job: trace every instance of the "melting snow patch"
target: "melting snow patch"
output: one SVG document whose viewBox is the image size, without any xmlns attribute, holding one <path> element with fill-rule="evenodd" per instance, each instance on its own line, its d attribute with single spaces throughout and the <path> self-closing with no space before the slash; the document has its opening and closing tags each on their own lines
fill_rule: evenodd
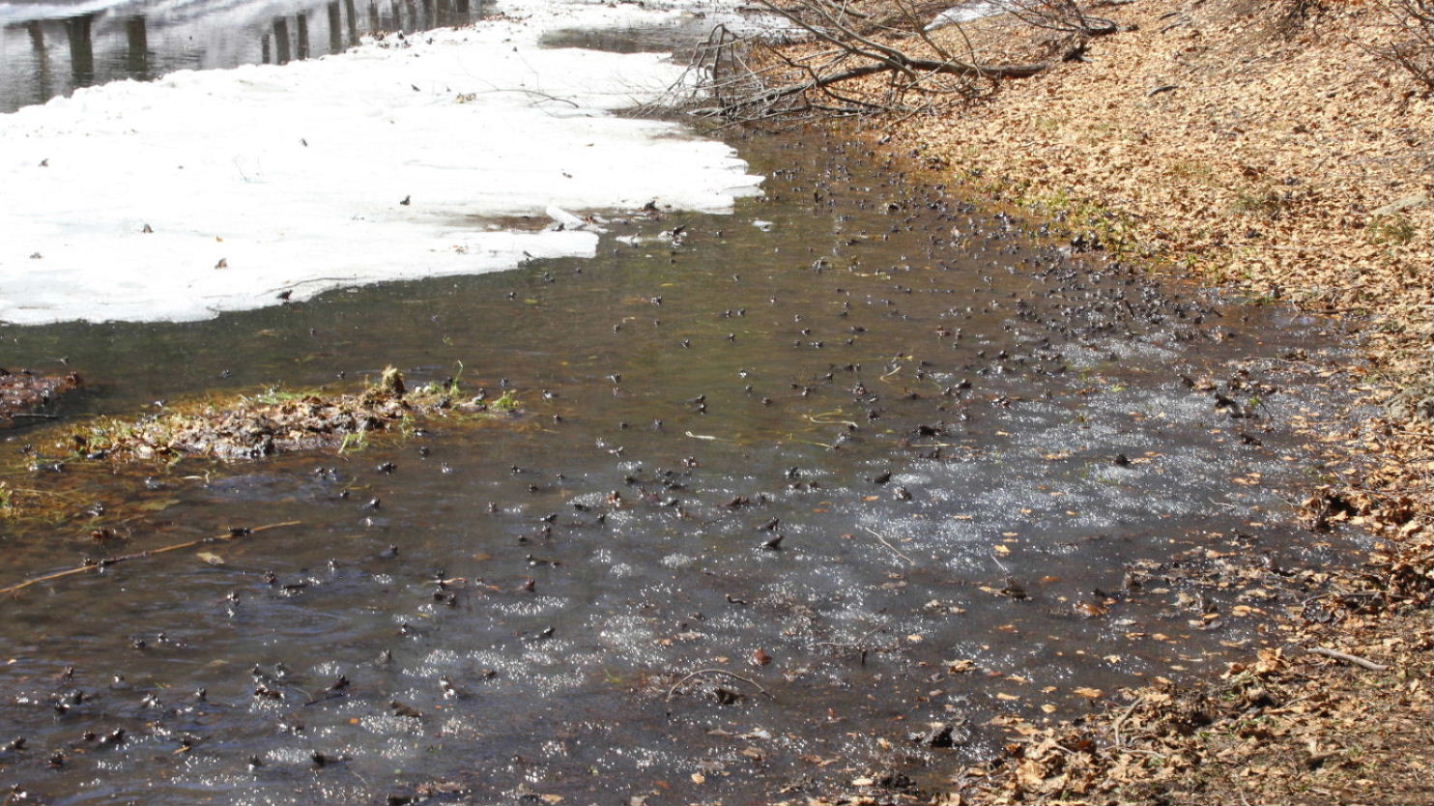
<svg viewBox="0 0 1434 806">
<path fill-rule="evenodd" d="M 1006 10 L 998 3 L 976 0 L 972 2 L 966 2 L 948 9 L 940 13 L 923 29 L 928 32 L 1001 13 Z"/>
<path fill-rule="evenodd" d="M 527 4 L 505 4 L 506 17 L 469 28 L 369 43 L 341 55 L 300 62 L 172 74 L 152 83 L 116 82 L 0 117 L 0 321 L 26 325 L 68 320 L 198 320 L 223 312 L 277 304 L 279 293 L 299 301 L 328 289 L 389 280 L 509 269 L 531 258 L 593 255 L 598 236 L 589 230 L 495 231 L 482 223 L 495 217 L 612 208 L 637 208 L 652 201 L 682 209 L 723 213 L 760 182 L 726 144 L 694 137 L 677 124 L 617 117 L 613 111 L 657 98 L 683 71 L 659 53 L 619 54 L 537 47 L 544 30 L 659 22 L 677 13 L 577 3 Z"/>
</svg>

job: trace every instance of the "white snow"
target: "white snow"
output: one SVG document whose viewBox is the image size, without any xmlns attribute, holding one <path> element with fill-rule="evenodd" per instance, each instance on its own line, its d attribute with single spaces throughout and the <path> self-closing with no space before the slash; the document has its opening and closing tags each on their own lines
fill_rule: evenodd
<svg viewBox="0 0 1434 806">
<path fill-rule="evenodd" d="M 968 1 L 941 12 L 923 29 L 927 32 L 1005 12 L 1004 8 L 997 2 L 986 2 L 982 0 L 968 0 Z"/>
<path fill-rule="evenodd" d="M 0 116 L 0 321 L 27 325 L 69 320 L 192 320 L 272 304 L 283 289 L 297 301 L 332 288 L 386 280 L 509 269 L 530 257 L 591 256 L 599 236 L 592 232 L 501 229 L 495 217 L 525 215 L 544 226 L 548 210 L 634 209 L 647 203 L 710 212 L 729 212 L 736 197 L 755 193 L 760 182 L 724 143 L 696 138 L 677 124 L 614 116 L 613 111 L 654 97 L 683 71 L 660 55 L 541 49 L 536 43 L 546 29 L 659 23 L 674 17 L 676 10 L 528 0 L 503 5 L 504 17 L 467 28 L 374 41 L 342 55 L 288 64 L 172 74 L 153 83 L 121 82 L 77 91 L 74 96 Z"/>
<path fill-rule="evenodd" d="M 8 26 L 35 20 L 66 19 L 109 10 L 119 10 L 130 4 L 124 0 L 79 0 L 75 2 L 24 2 L 18 3 L 0 2 L 0 26 Z"/>
</svg>

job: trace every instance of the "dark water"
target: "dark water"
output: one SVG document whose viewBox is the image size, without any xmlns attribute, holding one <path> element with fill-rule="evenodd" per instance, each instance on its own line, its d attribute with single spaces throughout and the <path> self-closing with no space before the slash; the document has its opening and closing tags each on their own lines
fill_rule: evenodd
<svg viewBox="0 0 1434 806">
<path fill-rule="evenodd" d="M 1285 311 L 1217 303 L 1186 288 L 1153 285 L 1139 271 L 1028 242 L 1005 216 L 968 208 L 939 189 L 908 187 L 857 149 L 807 133 L 740 145 L 769 191 L 729 216 L 685 215 L 615 224 L 595 260 L 546 262 L 503 274 L 359 288 L 298 304 L 183 325 L 72 325 L 2 330 L 6 365 L 80 369 L 96 386 L 63 413 L 139 412 L 158 401 L 266 387 L 351 383 L 394 363 L 415 383 L 460 374 L 466 390 L 516 388 L 526 414 L 484 426 L 439 420 L 420 433 L 350 451 L 221 467 L 191 461 L 123 476 L 75 463 L 60 474 L 7 472 L 11 486 L 59 485 L 78 516 L 60 526 L 5 533 L 5 584 L 105 553 L 86 536 L 101 526 L 128 538 L 114 553 L 158 547 L 248 524 L 303 522 L 212 548 L 222 566 L 182 551 L 36 587 L 0 603 L 0 741 L 26 740 L 0 752 L 0 780 L 53 803 L 375 803 L 427 793 L 486 803 L 559 795 L 571 802 L 759 802 L 829 790 L 864 774 L 937 787 L 963 760 L 994 752 L 1000 716 L 1077 716 L 1092 707 L 1077 691 L 1210 674 L 1257 642 L 1264 615 L 1307 596 L 1296 579 L 1243 581 L 1224 558 L 1265 555 L 1276 568 L 1342 562 L 1353 546 L 1300 530 L 1287 503 L 1310 479 L 1308 454 L 1288 432 L 1292 420 L 1324 403 L 1296 356 L 1325 349 L 1329 336 Z M 52 431 L 11 433 L 5 466 L 22 465 L 20 443 L 51 453 Z M 956 748 L 927 748 L 908 740 L 935 721 L 953 725 Z M 1215 390 L 1257 416 L 1234 419 Z"/>
<path fill-rule="evenodd" d="M 469 23 L 489 13 L 491 4 L 485 0 L 281 0 L 255 3 L 249 0 L 139 0 L 113 3 L 24 0 L 0 3 L 0 114 L 69 94 L 75 89 L 123 79 L 149 80 L 177 70 L 226 68 L 245 64 L 278 63 L 342 52 L 368 34 L 396 31 L 411 32 Z"/>
<path fill-rule="evenodd" d="M 704 41 L 716 22 L 705 15 L 693 14 L 678 20 L 676 24 L 668 25 L 594 30 L 577 28 L 555 30 L 543 36 L 541 45 L 553 48 L 579 48 L 627 54 L 644 52 L 673 53 L 680 59 L 693 50 L 693 43 Z"/>
</svg>

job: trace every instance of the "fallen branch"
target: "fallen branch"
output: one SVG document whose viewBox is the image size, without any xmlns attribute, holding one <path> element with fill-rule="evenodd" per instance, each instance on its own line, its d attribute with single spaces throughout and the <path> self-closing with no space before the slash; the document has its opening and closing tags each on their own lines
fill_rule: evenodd
<svg viewBox="0 0 1434 806">
<path fill-rule="evenodd" d="M 1372 671 L 1387 671 L 1388 666 L 1374 662 L 1358 656 L 1323 647 L 1312 647 L 1307 650 L 1308 652 L 1347 662 Z"/>
<path fill-rule="evenodd" d="M 987 94 L 1003 79 L 1021 79 L 1037 75 L 1063 62 L 1079 59 L 1092 38 L 1116 33 L 1121 28 L 1110 20 L 1086 16 L 1072 0 L 1006 0 L 996 4 L 1024 26 L 1062 32 L 1065 39 L 1040 62 L 1020 64 L 990 64 L 981 59 L 960 25 L 956 25 L 966 53 L 958 55 L 930 34 L 921 11 L 898 0 L 898 16 L 868 25 L 847 4 L 823 0 L 799 0 L 789 8 L 768 0 L 759 0 L 769 11 L 784 18 L 811 40 L 832 47 L 819 53 L 795 54 L 778 43 L 757 41 L 755 46 L 768 56 L 763 67 L 748 62 L 739 50 L 752 45 L 754 40 L 722 33 L 709 38 L 701 63 L 707 75 L 700 75 L 696 84 L 717 103 L 689 112 L 755 122 L 781 116 L 808 115 L 834 117 L 892 112 L 909 115 L 933 108 L 934 98 L 954 97 L 972 100 Z M 883 93 L 859 80 L 884 75 L 890 79 Z M 858 81 L 855 93 L 838 92 L 836 86 Z M 785 82 L 773 86 L 772 76 L 782 74 Z M 914 104 L 904 100 L 913 94 L 919 98 Z M 821 96 L 836 103 L 821 103 Z"/>
<path fill-rule="evenodd" d="M 32 578 L 0 590 L 0 595 L 13 594 L 35 584 L 89 572 L 97 572 L 119 563 L 210 544 L 230 541 L 257 533 L 283 527 L 298 525 L 301 521 L 288 521 L 250 528 L 233 528 L 222 534 L 169 545 L 163 547 L 96 561 L 91 561 L 76 567 Z"/>
<path fill-rule="evenodd" d="M 852 80 L 889 72 L 943 74 L 974 78 L 1020 78 L 1033 76 L 1053 66 L 1059 60 L 1027 65 L 976 65 L 953 61 L 945 62 L 923 59 L 901 58 L 853 67 L 843 71 L 824 75 L 762 91 L 715 109 L 702 111 L 725 115 L 733 114 L 745 107 L 769 108 L 774 104 L 787 98 Z"/>
<path fill-rule="evenodd" d="M 727 670 L 714 668 L 703 668 L 690 673 L 671 686 L 666 697 L 666 701 L 670 702 L 676 695 L 679 688 L 691 680 L 700 676 L 710 674 L 722 675 L 748 683 L 769 698 L 776 699 L 773 695 L 759 684 L 747 677 Z"/>
</svg>

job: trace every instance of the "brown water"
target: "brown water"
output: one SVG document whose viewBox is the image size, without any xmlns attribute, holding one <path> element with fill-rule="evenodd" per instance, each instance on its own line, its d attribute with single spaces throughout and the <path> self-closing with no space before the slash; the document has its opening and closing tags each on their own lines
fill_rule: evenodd
<svg viewBox="0 0 1434 806">
<path fill-rule="evenodd" d="M 424 432 L 341 455 L 299 456 L 225 467 L 191 461 L 126 477 L 70 464 L 60 477 L 84 479 L 95 498 L 131 501 L 53 528 L 5 533 L 4 584 L 103 553 L 86 536 L 103 524 L 130 538 L 115 553 L 161 546 L 243 525 L 303 521 L 212 549 L 222 566 L 181 551 L 39 586 L 0 603 L 0 741 L 26 740 L 0 752 L 0 781 L 51 803 L 386 803 L 424 794 L 486 804 L 554 794 L 575 802 L 759 802 L 829 790 L 863 774 L 937 787 L 963 760 L 994 752 L 998 716 L 1077 716 L 1092 707 L 1077 691 L 1207 675 L 1257 641 L 1262 614 L 1306 596 L 1293 581 L 1252 599 L 1239 579 L 1203 588 L 1225 553 L 1268 554 L 1277 566 L 1344 562 L 1351 542 L 1313 543 L 1285 502 L 1311 481 L 1308 454 L 1288 432 L 1292 419 L 1325 403 L 1291 352 L 1328 350 L 1330 336 L 1283 310 L 1225 304 L 1089 254 L 1076 260 L 936 188 L 912 188 L 858 149 L 810 133 L 740 143 L 753 168 L 770 176 L 766 199 L 743 201 L 733 216 L 684 215 L 614 224 L 596 259 L 537 263 L 503 274 L 354 289 L 291 305 L 183 325 L 79 324 L 4 330 L 6 365 L 54 368 L 61 356 L 96 384 L 63 413 L 138 412 L 159 401 L 275 385 L 351 384 L 393 363 L 415 382 L 460 374 L 465 390 L 516 388 L 527 413 L 495 427 L 436 421 Z M 1257 417 L 1239 418 L 1181 377 L 1212 379 Z M 935 720 L 954 725 L 955 748 L 927 748 L 909 740 Z M 50 434 L 12 432 L 7 453 L 29 441 L 44 455 Z M 1127 570 L 1180 558 L 1132 588 Z M 48 484 L 50 470 L 10 481 Z"/>
</svg>

